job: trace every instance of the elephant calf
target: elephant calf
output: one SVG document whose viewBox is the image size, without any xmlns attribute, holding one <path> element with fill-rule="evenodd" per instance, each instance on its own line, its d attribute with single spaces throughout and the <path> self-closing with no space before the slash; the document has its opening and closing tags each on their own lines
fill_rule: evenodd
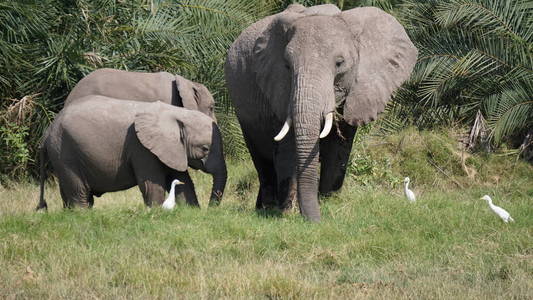
<svg viewBox="0 0 533 300">
<path fill-rule="evenodd" d="M 93 196 L 99 196 L 106 192 L 123 190 L 138 185 L 142 193 L 145 204 L 149 206 L 163 203 L 165 190 L 169 188 L 168 182 L 176 171 L 184 172 L 192 161 L 202 162 L 207 159 L 213 139 L 220 138 L 218 128 L 211 118 L 200 112 L 174 106 L 160 102 L 145 102 L 120 100 L 102 96 L 92 95 L 84 97 L 64 108 L 47 130 L 41 145 L 41 191 L 38 209 L 47 207 L 44 197 L 44 161 L 49 160 L 55 174 L 59 180 L 60 191 L 65 207 L 80 206 L 85 207 L 93 205 Z"/>
</svg>

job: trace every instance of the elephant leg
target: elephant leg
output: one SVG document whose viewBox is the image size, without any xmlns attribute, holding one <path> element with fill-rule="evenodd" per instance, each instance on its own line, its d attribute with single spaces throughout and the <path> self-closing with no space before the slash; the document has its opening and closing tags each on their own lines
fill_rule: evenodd
<svg viewBox="0 0 533 300">
<path fill-rule="evenodd" d="M 296 198 L 296 188 L 295 165 L 296 158 L 295 156 L 294 135 L 294 131 L 290 130 L 286 137 L 274 147 L 274 159 L 277 183 L 276 192 L 277 208 L 283 211 L 291 209 Z"/>
<path fill-rule="evenodd" d="M 200 206 L 198 201 L 193 182 L 188 172 L 181 172 L 173 171 L 170 176 L 167 177 L 166 186 L 169 190 L 172 180 L 177 179 L 184 183 L 183 185 L 176 185 L 175 190 L 175 195 L 177 199 L 183 192 L 185 200 L 188 205 L 198 207 Z"/>
<path fill-rule="evenodd" d="M 57 176 L 58 174 L 60 192 L 63 202 L 64 208 L 68 208 L 81 207 L 83 208 L 92 207 L 93 199 L 92 194 L 89 188 L 78 172 L 70 168 L 62 167 L 57 168 Z"/>
<path fill-rule="evenodd" d="M 151 207 L 155 205 L 160 206 L 164 202 L 165 196 L 165 174 L 163 168 L 154 156 L 154 159 L 150 162 L 146 162 L 140 163 L 133 166 L 137 183 L 142 194 L 145 205 Z"/>
<path fill-rule="evenodd" d="M 162 178 L 158 180 L 151 180 L 147 178 L 141 178 L 143 177 L 137 179 L 139 188 L 142 194 L 145 205 L 151 207 L 155 205 L 158 206 L 162 205 L 165 197 L 164 179 Z"/>
<path fill-rule="evenodd" d="M 86 188 L 81 185 L 74 185 L 68 182 L 60 182 L 60 193 L 63 200 L 64 208 L 72 208 L 76 207 L 87 208 L 91 208 L 94 203 L 93 195 Z"/>
<path fill-rule="evenodd" d="M 320 140 L 320 161 L 321 165 L 320 174 L 319 192 L 322 194 L 327 194 L 339 190 L 342 186 L 345 177 L 347 165 L 357 128 L 351 126 L 344 122 L 339 122 L 332 128 L 332 132 L 327 137 Z M 342 136 L 341 137 L 337 131 L 338 130 Z"/>
<path fill-rule="evenodd" d="M 265 159 L 257 158 L 255 160 L 253 159 L 258 175 L 260 185 L 258 195 L 256 201 L 256 209 L 271 209 L 277 207 L 275 196 L 276 196 L 276 186 L 277 184 L 276 175 L 273 162 Z"/>
<path fill-rule="evenodd" d="M 92 192 L 90 193 L 89 194 L 87 198 L 88 207 L 91 208 L 94 206 L 94 196 Z"/>
<path fill-rule="evenodd" d="M 264 147 L 267 145 L 261 145 L 261 143 L 255 144 L 247 132 L 246 127 L 241 124 L 243 135 L 253 162 L 258 174 L 259 184 L 260 184 L 256 202 L 256 209 L 270 209 L 277 206 L 275 200 L 277 180 L 273 161 L 264 157 L 260 152 L 260 147 Z"/>
</svg>

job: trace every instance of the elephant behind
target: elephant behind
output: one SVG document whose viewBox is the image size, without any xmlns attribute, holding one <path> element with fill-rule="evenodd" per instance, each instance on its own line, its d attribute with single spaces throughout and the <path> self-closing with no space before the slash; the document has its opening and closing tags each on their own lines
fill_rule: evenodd
<svg viewBox="0 0 533 300">
<path fill-rule="evenodd" d="M 218 132 L 214 121 L 203 113 L 158 102 L 127 101 L 94 95 L 80 98 L 76 102 L 64 107 L 50 126 L 41 146 L 41 159 L 50 161 L 53 170 L 59 181 L 60 192 L 65 207 L 81 206 L 85 207 L 93 205 L 93 196 L 100 196 L 104 193 L 122 190 L 138 185 L 142 193 L 145 205 L 163 204 L 165 190 L 170 187 L 166 184 L 175 171 L 185 172 L 190 161 L 206 160 L 210 153 L 211 144 Z M 39 207 L 47 207 L 44 197 L 44 172 L 42 167 L 41 172 L 41 191 Z"/>
<path fill-rule="evenodd" d="M 65 107 L 88 95 L 100 95 L 112 98 L 148 102 L 160 101 L 176 106 L 199 111 L 210 117 L 216 122 L 214 110 L 215 102 L 209 90 L 202 84 L 191 81 L 179 75 L 175 75 L 165 72 L 152 73 L 138 72 L 133 72 L 104 68 L 92 72 L 78 82 L 66 99 Z M 201 170 L 212 175 L 213 183 L 210 199 L 210 204 L 218 204 L 222 197 L 227 179 L 227 170 L 223 154 L 222 139 L 214 140 L 211 150 L 213 154 L 205 164 L 194 164 L 189 167 Z M 177 172 L 174 177 L 179 179 L 186 184 L 177 188 L 178 193 L 183 189 L 186 201 L 192 205 L 198 205 L 194 185 L 187 171 Z M 221 134 L 217 134 L 218 139 Z"/>
<path fill-rule="evenodd" d="M 258 173 L 260 186 L 255 207 L 287 209 L 291 204 L 293 198 L 297 197 L 301 213 L 312 221 L 320 221 L 318 192 L 326 193 L 339 189 L 343 184 L 348 159 L 357 127 L 372 121 L 383 111 L 392 94 L 410 75 L 416 61 L 417 51 L 401 25 L 390 15 L 375 7 L 357 8 L 341 12 L 336 6 L 329 4 L 307 8 L 298 4 L 292 4 L 283 12 L 265 18 L 253 24 L 244 30 L 229 49 L 225 67 L 225 79 L 251 156 Z M 318 177 L 319 157 L 320 161 L 320 177 Z M 335 112 L 341 117 L 334 120 Z"/>
</svg>

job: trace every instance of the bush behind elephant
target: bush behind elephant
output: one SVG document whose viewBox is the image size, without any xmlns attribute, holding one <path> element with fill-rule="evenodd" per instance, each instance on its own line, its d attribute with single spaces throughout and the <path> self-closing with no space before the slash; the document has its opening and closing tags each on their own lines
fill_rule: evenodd
<svg viewBox="0 0 533 300">
<path fill-rule="evenodd" d="M 346 165 L 351 149 L 357 126 L 373 121 L 384 109 L 392 94 L 410 75 L 416 61 L 417 51 L 401 25 L 390 15 L 377 8 L 371 7 L 357 8 L 341 12 L 336 6 L 329 4 L 307 8 L 298 4 L 292 4 L 283 12 L 262 19 L 245 29 L 229 49 L 225 67 L 225 78 L 246 142 L 259 176 L 260 186 L 256 204 L 256 208 L 289 208 L 296 194 L 301 213 L 311 221 L 320 221 L 318 191 L 326 193 L 339 189 L 342 185 L 346 170 Z M 335 111 L 342 117 L 334 122 Z M 318 176 L 320 156 L 320 179 Z"/>
<path fill-rule="evenodd" d="M 99 196 L 104 193 L 122 190 L 138 185 L 142 193 L 145 204 L 149 206 L 163 203 L 165 190 L 169 189 L 168 182 L 174 171 L 185 172 L 191 160 L 206 160 L 213 140 L 218 133 L 217 127 L 211 118 L 200 112 L 177 107 L 160 102 L 149 102 L 129 101 L 94 95 L 80 98 L 76 102 L 64 107 L 47 131 L 41 146 L 41 191 L 39 208 L 45 208 L 43 162 L 49 159 L 54 173 L 58 177 L 61 196 L 66 207 L 80 206 L 85 207 L 93 205 L 93 196 Z"/>
</svg>

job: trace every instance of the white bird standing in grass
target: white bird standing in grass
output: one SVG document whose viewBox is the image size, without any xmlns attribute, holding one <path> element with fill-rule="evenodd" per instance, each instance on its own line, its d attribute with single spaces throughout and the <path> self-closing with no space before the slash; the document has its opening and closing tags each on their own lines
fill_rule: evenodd
<svg viewBox="0 0 533 300">
<path fill-rule="evenodd" d="M 514 220 L 506 210 L 498 206 L 494 205 L 493 206 L 492 199 L 487 195 L 486 195 L 481 198 L 482 200 L 486 200 L 489 205 L 490 209 L 496 214 L 506 223 L 508 223 L 508 221 L 514 222 Z"/>
<path fill-rule="evenodd" d="M 167 198 L 164 202 L 162 206 L 164 209 L 171 210 L 176 206 L 175 197 L 175 185 L 179 184 L 183 184 L 182 182 L 177 179 L 176 179 L 172 181 L 171 186 L 171 190 L 170 188 L 169 194 Z"/>
<path fill-rule="evenodd" d="M 416 198 L 414 192 L 411 190 L 410 190 L 408 186 L 410 182 L 410 178 L 409 177 L 405 177 L 404 182 L 404 190 L 406 198 L 411 202 L 415 202 L 416 200 Z"/>
</svg>

